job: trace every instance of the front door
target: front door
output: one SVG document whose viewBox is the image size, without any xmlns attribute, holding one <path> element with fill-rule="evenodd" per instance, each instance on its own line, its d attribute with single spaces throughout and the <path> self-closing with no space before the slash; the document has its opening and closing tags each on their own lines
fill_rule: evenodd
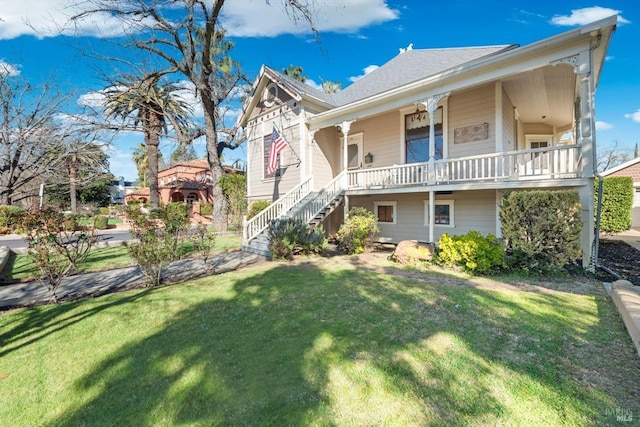
<svg viewBox="0 0 640 427">
<path fill-rule="evenodd" d="M 548 152 L 534 152 L 529 155 L 527 167 L 527 173 L 533 175 L 546 175 L 550 173 L 549 166 L 549 156 Z M 526 135 L 527 149 L 540 149 L 547 148 L 552 146 L 552 135 Z"/>
<path fill-rule="evenodd" d="M 348 136 L 347 151 L 348 169 L 350 170 L 362 168 L 363 164 L 363 133 L 358 133 Z"/>
</svg>

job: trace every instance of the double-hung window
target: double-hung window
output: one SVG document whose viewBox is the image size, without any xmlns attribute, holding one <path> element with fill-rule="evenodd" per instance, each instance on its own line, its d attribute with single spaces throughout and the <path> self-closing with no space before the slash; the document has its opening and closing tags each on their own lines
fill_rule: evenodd
<svg viewBox="0 0 640 427">
<path fill-rule="evenodd" d="M 434 208 L 435 213 L 434 216 L 434 223 L 436 226 L 453 227 L 455 226 L 454 217 L 454 200 L 436 200 Z M 425 225 L 428 226 L 429 224 L 429 201 L 425 199 L 424 203 L 425 209 Z"/>
<path fill-rule="evenodd" d="M 425 162 L 429 160 L 430 132 L 430 120 L 429 113 L 425 111 L 419 111 L 405 116 L 406 163 L 414 163 Z M 435 152 L 434 159 L 438 160 L 443 158 L 443 108 L 439 107 L 434 114 Z"/>
<path fill-rule="evenodd" d="M 385 224 L 397 224 L 396 201 L 382 201 L 380 202 L 374 202 L 374 212 L 378 220 L 378 223 Z"/>
</svg>

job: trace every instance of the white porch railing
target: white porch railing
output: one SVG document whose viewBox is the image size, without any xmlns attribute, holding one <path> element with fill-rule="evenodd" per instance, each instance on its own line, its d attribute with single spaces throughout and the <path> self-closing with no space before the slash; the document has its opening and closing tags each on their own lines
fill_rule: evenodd
<svg viewBox="0 0 640 427">
<path fill-rule="evenodd" d="M 580 160 L 580 145 L 565 145 L 559 146 L 506 152 L 438 160 L 431 162 L 417 163 L 378 168 L 353 170 L 348 171 L 347 181 L 349 189 L 368 189 L 467 182 L 480 181 L 507 181 L 511 180 L 572 178 L 578 176 Z"/>
<path fill-rule="evenodd" d="M 301 201 L 305 197 L 310 193 L 313 187 L 313 178 L 311 177 L 295 187 L 270 205 L 258 214 L 250 219 L 244 222 L 243 231 L 243 244 L 247 244 L 251 240 L 261 234 L 269 225 L 270 221 L 280 217 Z"/>
<path fill-rule="evenodd" d="M 338 175 L 328 184 L 324 188 L 318 192 L 317 196 L 312 199 L 299 210 L 293 214 L 294 217 L 302 220 L 307 223 L 326 208 L 328 204 L 339 196 L 345 189 L 345 179 L 344 181 L 345 172 L 343 171 Z"/>
</svg>

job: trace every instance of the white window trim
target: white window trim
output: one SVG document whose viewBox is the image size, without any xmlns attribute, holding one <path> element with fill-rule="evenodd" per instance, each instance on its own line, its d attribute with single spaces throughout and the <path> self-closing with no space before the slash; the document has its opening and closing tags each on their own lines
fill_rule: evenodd
<svg viewBox="0 0 640 427">
<path fill-rule="evenodd" d="M 450 228 L 455 228 L 455 211 L 454 206 L 456 201 L 452 199 L 440 200 L 439 199 L 434 202 L 435 205 L 448 205 L 450 213 L 450 224 L 434 224 L 435 227 Z M 424 226 L 429 226 L 429 200 L 424 200 Z"/>
<path fill-rule="evenodd" d="M 378 217 L 378 213 L 377 213 L 379 205 L 380 206 L 392 206 L 393 208 L 393 222 L 382 222 L 378 221 L 379 224 L 390 225 L 398 224 L 397 223 L 397 202 L 395 201 L 376 201 L 378 202 L 374 202 L 374 213 L 376 218 Z"/>
</svg>

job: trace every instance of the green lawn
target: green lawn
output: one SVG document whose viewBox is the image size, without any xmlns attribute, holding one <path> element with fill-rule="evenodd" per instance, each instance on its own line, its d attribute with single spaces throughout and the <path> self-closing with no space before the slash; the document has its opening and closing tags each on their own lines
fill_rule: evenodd
<svg viewBox="0 0 640 427">
<path fill-rule="evenodd" d="M 314 425 L 323 426 L 492 425 L 557 426 L 614 425 L 618 411 L 631 411 L 635 423 L 640 415 L 640 363 L 612 303 L 596 284 L 581 285 L 586 295 L 529 287 L 526 291 L 486 280 L 454 278 L 411 271 L 400 277 L 390 265 L 364 264 L 358 256 L 303 260 L 297 264 L 271 263 L 168 287 L 131 291 L 79 302 L 0 313 L 0 418 L 2 425 L 21 426 L 44 425 L 80 426 L 123 425 L 150 426 L 197 425 Z"/>
<path fill-rule="evenodd" d="M 135 264 L 129 255 L 127 248 L 124 245 L 111 247 L 93 249 L 88 256 L 87 259 L 78 265 L 78 271 L 95 271 L 127 267 Z M 8 279 L 19 280 L 32 279 L 34 276 L 33 263 L 31 262 L 28 254 L 21 254 L 16 256 L 9 273 Z M 229 236 L 216 236 L 215 245 L 213 252 L 218 252 L 241 248 L 241 236 L 237 235 Z M 185 246 L 185 252 L 189 253 L 192 249 L 192 245 L 188 242 Z"/>
</svg>

